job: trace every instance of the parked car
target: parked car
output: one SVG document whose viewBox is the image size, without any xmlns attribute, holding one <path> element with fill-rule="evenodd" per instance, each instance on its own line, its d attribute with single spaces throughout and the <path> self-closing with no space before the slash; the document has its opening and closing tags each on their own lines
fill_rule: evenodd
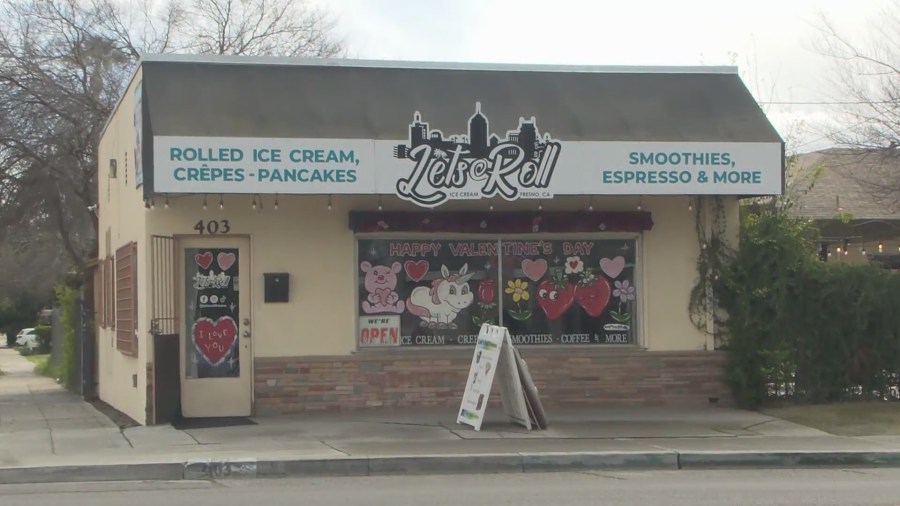
<svg viewBox="0 0 900 506">
<path fill-rule="evenodd" d="M 38 342 L 36 333 L 34 328 L 24 328 L 17 334 L 15 343 L 19 346 L 24 346 L 30 350 L 36 349 L 38 346 Z"/>
</svg>

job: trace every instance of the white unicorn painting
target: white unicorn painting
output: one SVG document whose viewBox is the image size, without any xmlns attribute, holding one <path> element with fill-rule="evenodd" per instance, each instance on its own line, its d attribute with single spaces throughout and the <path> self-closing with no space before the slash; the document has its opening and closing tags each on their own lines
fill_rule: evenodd
<svg viewBox="0 0 900 506">
<path fill-rule="evenodd" d="M 444 264 L 441 268 L 441 277 L 433 281 L 430 287 L 426 286 L 419 286 L 414 289 L 407 301 L 407 308 L 409 312 L 421 318 L 420 326 L 436 329 L 457 329 L 458 325 L 454 321 L 460 311 L 470 306 L 474 301 L 474 295 L 467 283 L 474 273 L 467 273 L 468 267 L 466 263 L 457 273 L 451 274 L 449 270 Z"/>
</svg>

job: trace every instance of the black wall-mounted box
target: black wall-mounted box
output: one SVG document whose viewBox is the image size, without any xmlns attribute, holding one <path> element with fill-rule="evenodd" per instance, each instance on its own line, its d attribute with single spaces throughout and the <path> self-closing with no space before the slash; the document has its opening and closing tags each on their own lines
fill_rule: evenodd
<svg viewBox="0 0 900 506">
<path fill-rule="evenodd" d="M 289 302 L 289 273 L 264 273 L 264 300 L 266 303 L 275 302 Z"/>
</svg>

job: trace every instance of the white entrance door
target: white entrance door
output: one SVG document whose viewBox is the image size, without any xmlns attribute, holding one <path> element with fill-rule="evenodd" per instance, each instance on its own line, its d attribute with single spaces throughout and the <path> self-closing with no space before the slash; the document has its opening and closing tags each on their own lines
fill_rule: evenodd
<svg viewBox="0 0 900 506">
<path fill-rule="evenodd" d="M 251 388 L 252 362 L 250 301 L 249 293 L 250 278 L 249 238 L 187 238 L 179 240 L 180 287 L 181 367 L 182 374 L 181 389 L 182 415 L 189 418 L 206 417 L 247 416 L 251 414 L 252 392 Z"/>
</svg>

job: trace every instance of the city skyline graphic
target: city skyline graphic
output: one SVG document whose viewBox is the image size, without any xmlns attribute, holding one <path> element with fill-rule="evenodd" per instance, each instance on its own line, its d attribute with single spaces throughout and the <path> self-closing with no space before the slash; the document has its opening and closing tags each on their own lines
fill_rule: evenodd
<svg viewBox="0 0 900 506">
<path fill-rule="evenodd" d="M 481 112 L 481 102 L 475 102 L 475 113 L 468 119 L 468 132 L 464 134 L 455 134 L 445 137 L 442 130 L 430 128 L 430 123 L 423 121 L 420 111 L 416 111 L 410 124 L 408 144 L 400 144 L 394 147 L 394 157 L 401 159 L 412 159 L 412 151 L 423 145 L 431 146 L 434 156 L 442 157 L 461 146 L 464 159 L 486 159 L 497 146 L 508 145 L 507 149 L 499 151 L 504 156 L 514 157 L 518 155 L 516 145 L 524 154 L 525 160 L 536 160 L 540 158 L 548 143 L 553 141 L 548 132 L 541 136 L 534 115 L 528 120 L 520 116 L 518 129 L 508 130 L 502 140 L 496 133 L 490 133 L 488 118 Z"/>
</svg>

